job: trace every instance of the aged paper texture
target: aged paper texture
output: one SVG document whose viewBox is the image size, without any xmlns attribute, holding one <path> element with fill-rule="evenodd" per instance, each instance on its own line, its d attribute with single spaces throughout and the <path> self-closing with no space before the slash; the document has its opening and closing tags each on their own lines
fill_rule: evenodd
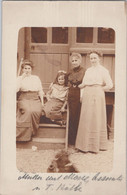
<svg viewBox="0 0 127 195">
<path fill-rule="evenodd" d="M 49 194 L 65 194 L 69 195 L 74 194 L 83 194 L 90 195 L 94 194 L 103 195 L 122 195 L 126 194 L 126 51 L 126 2 L 104 1 L 100 2 L 92 1 L 44 1 L 3 1 L 2 6 L 2 87 L 2 92 L 1 97 L 2 101 L 1 106 L 1 154 L 0 163 L 1 167 L 0 172 L 0 194 L 14 195 L 36 194 L 40 195 Z M 110 54 L 113 55 L 112 61 L 115 66 L 114 71 L 115 94 L 114 123 L 114 129 L 113 156 L 112 169 L 108 171 L 82 171 L 79 173 L 45 173 L 32 170 L 31 172 L 27 172 L 26 169 L 22 170 L 17 168 L 17 160 L 18 150 L 16 148 L 16 80 L 20 59 L 22 57 L 22 53 L 18 54 L 18 46 L 25 48 L 21 38 L 18 43 L 19 33 L 24 33 L 26 26 L 28 31 L 32 27 L 44 27 L 48 29 L 49 35 L 52 27 L 68 27 L 74 36 L 73 31 L 78 27 L 86 27 L 93 28 L 95 37 L 91 39 L 95 45 L 94 39 L 97 35 L 97 29 L 103 30 L 112 29 L 115 31 L 115 47 L 113 51 L 112 46 L 112 36 L 109 45 L 111 48 Z M 37 49 L 38 55 L 41 55 L 41 44 L 36 45 L 30 40 L 32 42 L 31 51 L 31 59 L 36 61 L 35 54 L 32 50 Z M 36 147 L 34 147 L 28 151 L 34 154 L 35 160 L 35 164 L 42 160 L 37 158 L 36 157 Z M 106 49 L 105 43 L 103 49 L 106 61 L 110 60 L 110 57 Z M 23 147 L 20 151 L 22 154 L 24 160 L 23 164 L 28 160 L 26 155 L 26 158 Z M 54 48 L 58 49 L 54 43 L 54 47 L 50 48 L 48 58 L 50 61 L 50 56 Z M 75 46 L 78 46 L 81 40 L 77 38 L 77 42 Z M 76 50 L 68 44 L 71 49 L 68 53 Z M 84 51 L 84 44 L 78 51 Z M 61 47 L 64 54 L 67 47 Z M 72 42 L 72 44 L 75 37 L 70 35 Z M 105 41 L 101 36 L 100 43 Z M 59 41 L 55 36 L 54 41 Z M 29 44 L 27 39 L 24 44 Z M 29 162 L 29 169 L 32 166 Z M 51 42 L 51 37 L 47 40 Z M 54 49 L 54 54 L 58 57 L 56 53 Z M 46 78 L 52 74 L 46 75 Z M 83 163 L 89 164 L 88 161 Z M 69 41 L 65 38 L 65 42 Z M 25 46 L 29 49 L 29 45 Z M 65 59 L 65 63 L 69 63 Z M 26 51 L 23 51 L 27 56 Z M 102 163 L 97 166 L 102 166 Z M 115 62 L 113 61 L 115 55 Z M 31 160 L 33 157 L 31 154 Z M 83 57 L 85 57 L 84 52 Z M 112 69 L 107 65 L 112 71 Z"/>
</svg>

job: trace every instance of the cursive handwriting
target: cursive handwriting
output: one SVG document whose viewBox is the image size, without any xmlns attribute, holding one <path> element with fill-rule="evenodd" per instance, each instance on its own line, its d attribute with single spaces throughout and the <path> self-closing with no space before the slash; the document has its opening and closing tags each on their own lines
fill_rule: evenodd
<svg viewBox="0 0 127 195">
<path fill-rule="evenodd" d="M 89 182 L 104 182 L 108 181 L 113 182 L 121 182 L 123 179 L 123 175 L 119 175 L 114 177 L 115 176 L 107 176 L 103 174 L 100 172 L 97 173 L 90 177 L 89 175 L 82 175 L 74 173 L 67 173 L 66 175 L 62 174 L 54 175 L 48 175 L 45 179 L 43 178 L 46 182 L 46 185 L 39 187 L 40 186 L 36 186 L 31 190 L 34 191 L 39 191 L 41 190 L 49 192 L 50 191 L 67 191 L 78 192 L 82 192 L 82 188 L 84 187 L 84 184 L 86 184 Z M 42 180 L 42 178 L 40 175 L 36 174 L 30 174 L 24 173 L 23 175 L 18 177 L 18 180 L 35 180 L 37 181 Z"/>
<path fill-rule="evenodd" d="M 123 178 L 122 175 L 121 175 L 117 177 L 110 177 L 104 176 L 100 176 L 101 173 L 100 172 L 96 174 L 92 179 L 92 181 L 122 181 Z"/>
<path fill-rule="evenodd" d="M 23 180 L 21 179 L 28 180 L 42 180 L 42 177 L 37 174 L 33 175 L 35 176 L 30 176 L 30 175 L 26 173 L 22 176 L 20 176 L 19 175 L 18 180 Z"/>
<path fill-rule="evenodd" d="M 58 181 L 61 177 L 62 179 L 62 175 L 58 176 L 59 177 L 54 177 L 49 175 L 50 176 L 46 177 L 46 180 L 53 181 Z"/>
<path fill-rule="evenodd" d="M 82 190 L 82 182 L 81 182 L 77 184 L 64 184 L 62 183 L 57 186 L 57 187 L 53 184 L 47 184 L 47 185 L 45 189 L 46 191 L 50 190 L 53 191 L 51 190 L 60 191 L 77 191 L 81 192 Z"/>
<path fill-rule="evenodd" d="M 80 180 L 85 182 L 86 183 L 90 182 L 89 181 L 89 178 L 91 177 L 84 175 L 85 176 L 80 176 L 74 173 L 70 173 L 72 174 L 67 175 L 62 179 L 67 180 L 75 180 L 79 181 Z"/>
<path fill-rule="evenodd" d="M 33 191 L 40 190 L 40 188 L 38 187 L 36 187 L 31 190 Z"/>
</svg>

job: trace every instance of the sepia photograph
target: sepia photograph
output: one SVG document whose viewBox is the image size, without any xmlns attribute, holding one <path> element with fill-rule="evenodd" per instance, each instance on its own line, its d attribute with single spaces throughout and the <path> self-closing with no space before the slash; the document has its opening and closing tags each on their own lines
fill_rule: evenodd
<svg viewBox="0 0 127 195">
<path fill-rule="evenodd" d="M 95 194 L 102 195 L 126 195 L 126 81 L 126 19 L 127 7 L 125 2 L 105 1 L 3 1 L 2 8 L 2 53 L 1 106 L 0 173 L 0 194 L 27 195 L 46 195 L 48 194 L 55 195 L 59 194 L 64 195 L 91 195 Z"/>
<path fill-rule="evenodd" d="M 96 27 L 24 27 L 19 30 L 17 44 L 18 44 L 17 59 L 17 99 L 16 103 L 17 108 L 16 113 L 16 157 L 17 167 L 20 171 L 29 172 L 106 172 L 111 172 L 113 164 L 114 140 L 114 135 L 115 131 L 114 126 L 115 98 L 115 32 L 112 28 Z"/>
</svg>

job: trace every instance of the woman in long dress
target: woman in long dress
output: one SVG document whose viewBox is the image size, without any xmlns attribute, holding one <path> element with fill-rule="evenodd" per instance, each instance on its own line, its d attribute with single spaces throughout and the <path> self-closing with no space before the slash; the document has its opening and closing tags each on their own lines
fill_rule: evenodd
<svg viewBox="0 0 127 195">
<path fill-rule="evenodd" d="M 76 141 L 76 148 L 82 151 L 87 152 L 91 152 L 98 153 L 100 149 L 101 150 L 107 150 L 107 128 L 106 113 L 105 94 L 105 90 L 110 90 L 113 86 L 113 84 L 111 78 L 107 69 L 101 65 L 100 64 L 100 55 L 98 52 L 94 51 L 90 53 L 90 57 L 91 67 L 87 69 L 81 85 L 79 86 L 82 90 L 82 95 L 81 99 L 82 103 L 80 118 L 78 129 L 78 131 Z"/>
<path fill-rule="evenodd" d="M 17 91 L 19 95 L 18 96 L 17 110 L 16 121 L 16 141 L 30 141 L 32 137 L 32 135 L 35 135 L 39 126 L 39 123 L 41 115 L 43 104 L 43 91 L 42 87 L 41 82 L 38 76 L 32 75 L 33 64 L 32 62 L 28 60 L 24 60 L 23 64 L 22 65 L 22 75 L 17 78 Z"/>
<path fill-rule="evenodd" d="M 82 83 L 83 75 L 84 77 L 85 70 L 81 65 L 82 60 L 82 56 L 78 53 L 72 53 L 71 57 L 70 55 L 71 68 L 70 72 L 68 74 L 68 79 L 69 91 L 68 95 L 69 111 L 69 124 L 68 141 L 69 145 L 71 145 L 73 147 L 75 144 L 77 132 L 79 122 L 80 110 L 81 105 L 80 102 L 80 90 L 78 86 Z"/>
</svg>

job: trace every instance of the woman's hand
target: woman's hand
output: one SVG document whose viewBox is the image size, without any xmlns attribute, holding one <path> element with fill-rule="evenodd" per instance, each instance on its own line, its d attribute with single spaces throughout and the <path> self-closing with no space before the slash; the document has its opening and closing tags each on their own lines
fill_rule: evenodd
<svg viewBox="0 0 127 195">
<path fill-rule="evenodd" d="M 103 86 L 102 88 L 105 92 L 108 91 L 106 92 L 110 91 L 108 86 Z"/>
<path fill-rule="evenodd" d="M 22 77 L 23 80 L 27 75 L 28 74 L 24 73 L 21 75 Z"/>
<path fill-rule="evenodd" d="M 46 101 L 49 101 L 50 99 L 49 95 L 46 94 L 44 97 L 46 98 Z"/>
<path fill-rule="evenodd" d="M 85 87 L 85 85 L 81 83 L 81 84 L 77 86 L 81 89 Z"/>
<path fill-rule="evenodd" d="M 63 112 L 65 112 L 65 107 L 62 107 L 60 111 Z"/>
<path fill-rule="evenodd" d="M 42 110 L 44 107 L 44 103 L 42 103 Z"/>
</svg>

